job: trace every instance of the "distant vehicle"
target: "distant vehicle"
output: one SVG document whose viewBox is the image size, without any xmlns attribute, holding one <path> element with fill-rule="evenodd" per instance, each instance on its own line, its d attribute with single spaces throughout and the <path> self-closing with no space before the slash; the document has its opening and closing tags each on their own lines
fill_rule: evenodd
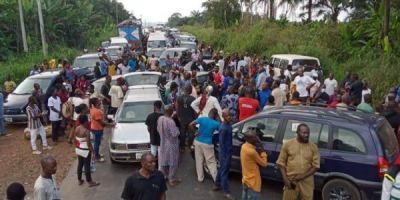
<svg viewBox="0 0 400 200">
<path fill-rule="evenodd" d="M 100 62 L 100 58 L 101 54 L 97 53 L 90 53 L 88 54 L 84 54 L 75 58 L 73 65 L 74 68 L 89 68 L 92 72 L 95 66 L 96 66 L 96 62 Z"/>
<path fill-rule="evenodd" d="M 279 75 L 281 69 L 286 70 L 288 65 L 292 65 L 292 71 L 294 74 L 299 67 L 304 67 L 304 74 L 308 76 L 311 76 L 313 72 L 312 71 L 318 66 L 320 66 L 320 62 L 318 58 L 307 56 L 292 54 L 275 54 L 277 55 L 272 55 L 271 60 L 271 62 L 274 66 L 275 75 Z"/>
<path fill-rule="evenodd" d="M 158 32 L 150 33 L 149 37 L 147 41 L 147 51 L 149 51 L 154 48 L 167 48 L 167 39 L 164 32 L 162 32 L 156 31 Z"/>
<path fill-rule="evenodd" d="M 179 37 L 178 39 L 182 42 L 194 42 L 196 39 L 196 37 L 191 35 L 182 34 L 177 37 Z"/>
<path fill-rule="evenodd" d="M 101 78 L 93 82 L 92 85 L 94 86 L 95 90 L 95 91 L 99 92 L 101 91 L 101 87 L 104 85 L 105 81 L 106 78 L 104 77 Z M 116 84 L 116 80 L 121 77 L 123 76 L 121 75 L 114 75 L 116 76 L 112 76 L 112 78 L 111 85 L 115 85 Z"/>
<path fill-rule="evenodd" d="M 195 42 L 187 41 L 181 41 L 179 45 L 179 47 L 183 48 L 187 48 L 192 52 L 196 51 L 194 50 L 197 49 L 197 46 Z"/>
<path fill-rule="evenodd" d="M 155 101 L 162 101 L 157 85 L 144 85 L 142 86 L 134 86 L 129 89 L 126 94 L 122 104 L 119 108 L 115 116 L 116 127 L 112 129 L 112 131 L 109 143 L 110 159 L 112 163 L 119 162 L 139 162 L 142 155 L 147 152 L 150 152 L 150 138 L 145 121 L 148 115 L 153 112 L 153 105 Z"/>
<path fill-rule="evenodd" d="M 392 128 L 385 118 L 379 115 L 350 111 L 332 110 L 324 108 L 309 106 L 285 106 L 269 109 L 233 125 L 233 139 L 231 171 L 241 172 L 240 155 L 240 150 L 243 143 L 243 133 L 252 128 L 256 128 L 263 146 L 268 153 L 268 166 L 261 169 L 261 177 L 271 180 L 282 181 L 281 173 L 276 164 L 282 145 L 289 140 L 296 137 L 297 126 L 302 123 L 308 124 L 310 130 L 309 141 L 317 145 L 320 153 L 320 168 L 315 175 L 315 190 L 321 191 L 323 199 L 352 199 L 356 200 L 379 199 L 382 186 L 382 179 L 389 166 L 395 159 L 399 151 L 398 143 Z M 218 144 L 214 147 L 218 152 Z"/>
<path fill-rule="evenodd" d="M 142 29 L 142 24 L 141 20 L 128 19 L 118 24 L 117 29 L 118 27 L 118 33 L 120 37 L 124 37 L 127 40 L 131 47 L 132 47 L 137 50 L 135 51 L 140 53 L 144 51 L 143 45 L 144 37 Z"/>
<path fill-rule="evenodd" d="M 144 72 L 134 72 L 128 73 L 123 75 L 123 77 L 127 83 L 129 87 L 141 85 L 158 85 L 161 74 L 160 72 L 153 72 L 148 71 Z"/>
<path fill-rule="evenodd" d="M 161 55 L 166 49 L 167 48 L 152 48 L 152 49 L 147 51 L 146 55 L 149 57 L 151 57 L 153 55 L 157 58 L 159 58 Z"/>
<path fill-rule="evenodd" d="M 105 48 L 105 50 L 107 54 L 108 57 L 113 61 L 120 59 L 119 55 L 118 54 L 119 49 L 121 49 L 122 53 L 124 51 L 124 47 L 122 46 L 109 46 Z"/>
<path fill-rule="evenodd" d="M 33 89 L 33 84 L 38 83 L 43 91 L 43 93 L 40 99 L 46 109 L 41 111 L 47 112 L 47 101 L 51 94 L 52 90 L 58 82 L 56 81 L 61 71 L 48 71 L 36 75 L 30 76 L 21 82 L 12 93 L 8 95 L 7 100 L 4 104 L 4 118 L 5 122 L 10 123 L 26 123 L 27 121 L 26 109 L 28 102 L 29 97 L 32 95 Z M 82 69 L 74 69 L 74 71 L 77 76 L 86 75 L 90 74 L 90 70 L 84 68 Z M 86 77 L 89 79 L 91 77 Z"/>
<path fill-rule="evenodd" d="M 122 37 L 111 37 L 110 40 L 110 44 L 108 45 L 113 46 L 119 46 L 126 47 L 128 44 L 128 40 L 126 38 Z"/>
<path fill-rule="evenodd" d="M 161 55 L 159 59 L 160 65 L 160 67 L 165 67 L 166 65 L 166 60 L 168 54 L 170 58 L 174 58 L 174 54 L 177 53 L 178 57 L 180 57 L 184 54 L 188 55 L 189 49 L 187 48 L 183 48 L 179 47 L 177 48 L 170 48 L 165 50 Z"/>
</svg>

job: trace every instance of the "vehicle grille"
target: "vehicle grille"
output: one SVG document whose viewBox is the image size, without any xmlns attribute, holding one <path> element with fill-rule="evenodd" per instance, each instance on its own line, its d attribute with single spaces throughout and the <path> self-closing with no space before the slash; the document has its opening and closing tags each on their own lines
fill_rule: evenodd
<svg viewBox="0 0 400 200">
<path fill-rule="evenodd" d="M 9 115 L 14 115 L 21 114 L 21 109 L 17 108 L 13 109 L 6 109 L 8 108 L 4 109 L 4 114 Z"/>
<path fill-rule="evenodd" d="M 128 149 L 133 150 L 146 150 L 150 148 L 150 144 L 146 143 L 142 144 L 127 144 L 128 148 Z"/>
</svg>

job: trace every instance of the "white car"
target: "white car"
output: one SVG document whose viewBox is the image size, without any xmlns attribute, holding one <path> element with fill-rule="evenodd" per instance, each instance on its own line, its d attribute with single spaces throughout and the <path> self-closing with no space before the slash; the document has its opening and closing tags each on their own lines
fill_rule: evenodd
<svg viewBox="0 0 400 200">
<path fill-rule="evenodd" d="M 144 85 L 142 86 L 132 86 L 128 91 L 121 106 L 119 108 L 115 117 L 116 126 L 113 128 L 109 143 L 110 159 L 113 163 L 118 162 L 139 162 L 142 155 L 147 152 L 150 152 L 150 138 L 145 121 L 148 115 L 153 112 L 153 105 L 155 101 L 162 101 L 157 85 Z"/>
<path fill-rule="evenodd" d="M 320 62 L 318 58 L 314 57 L 300 55 L 292 54 L 276 54 L 271 56 L 271 62 L 274 66 L 274 69 L 275 75 L 280 75 L 280 71 L 283 70 L 281 69 L 286 70 L 288 65 L 292 65 L 292 74 L 296 72 L 299 67 L 304 67 L 304 74 L 307 76 L 311 76 L 316 66 L 320 66 Z"/>
<path fill-rule="evenodd" d="M 105 81 L 106 78 L 104 77 L 101 78 L 93 82 L 92 85 L 94 86 L 95 90 L 95 91 L 99 92 L 101 91 L 101 87 L 104 85 Z M 114 75 L 116 76 L 112 76 L 112 78 L 111 85 L 115 85 L 116 84 L 116 80 L 121 77 L 123 76 L 121 75 Z"/>
</svg>

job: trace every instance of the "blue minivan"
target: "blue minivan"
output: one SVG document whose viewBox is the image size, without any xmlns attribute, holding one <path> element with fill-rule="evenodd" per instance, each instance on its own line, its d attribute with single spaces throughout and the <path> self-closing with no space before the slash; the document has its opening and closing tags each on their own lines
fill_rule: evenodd
<svg viewBox="0 0 400 200">
<path fill-rule="evenodd" d="M 296 107 L 290 106 L 272 108 L 233 125 L 233 153 L 231 167 L 231 171 L 241 172 L 240 155 L 240 149 L 243 142 L 243 133 L 250 128 L 259 127 L 260 138 L 265 148 L 269 154 L 267 167 L 261 169 L 262 177 L 269 180 L 282 181 L 281 174 L 276 163 L 283 143 L 296 136 L 297 126 L 301 123 L 307 124 L 310 129 L 310 141 L 318 146 L 321 157 L 321 163 L 319 171 L 315 174 L 315 189 L 321 192 L 323 199 L 378 199 L 380 195 L 382 178 L 388 167 L 398 153 L 399 149 L 397 140 L 391 127 L 384 117 L 374 114 L 367 114 L 358 112 L 335 110 L 317 107 L 303 106 Z M 218 152 L 218 144 L 214 148 Z"/>
</svg>

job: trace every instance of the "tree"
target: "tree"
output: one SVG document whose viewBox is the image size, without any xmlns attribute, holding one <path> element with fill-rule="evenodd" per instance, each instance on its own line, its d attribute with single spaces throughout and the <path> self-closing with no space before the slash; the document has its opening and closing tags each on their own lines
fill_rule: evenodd
<svg viewBox="0 0 400 200">
<path fill-rule="evenodd" d="M 216 28 L 225 28 L 230 26 L 237 22 L 240 19 L 241 15 L 241 7 L 238 1 L 234 0 L 221 0 L 217 1 L 213 0 L 209 0 L 205 2 L 203 2 L 202 7 L 204 7 L 210 18 L 214 24 L 215 29 Z"/>
<path fill-rule="evenodd" d="M 324 16 L 325 19 L 328 19 L 335 23 L 337 23 L 339 14 L 342 12 L 347 12 L 351 5 L 349 0 L 320 0 L 314 4 L 313 5 L 313 9 L 319 10 L 318 11 L 317 16 Z"/>
<path fill-rule="evenodd" d="M 24 52 L 28 52 L 28 48 L 26 36 L 25 24 L 23 15 L 23 11 L 22 4 L 21 0 L 17 0 L 18 2 L 18 7 L 20 19 L 21 34 L 23 43 Z"/>
</svg>

